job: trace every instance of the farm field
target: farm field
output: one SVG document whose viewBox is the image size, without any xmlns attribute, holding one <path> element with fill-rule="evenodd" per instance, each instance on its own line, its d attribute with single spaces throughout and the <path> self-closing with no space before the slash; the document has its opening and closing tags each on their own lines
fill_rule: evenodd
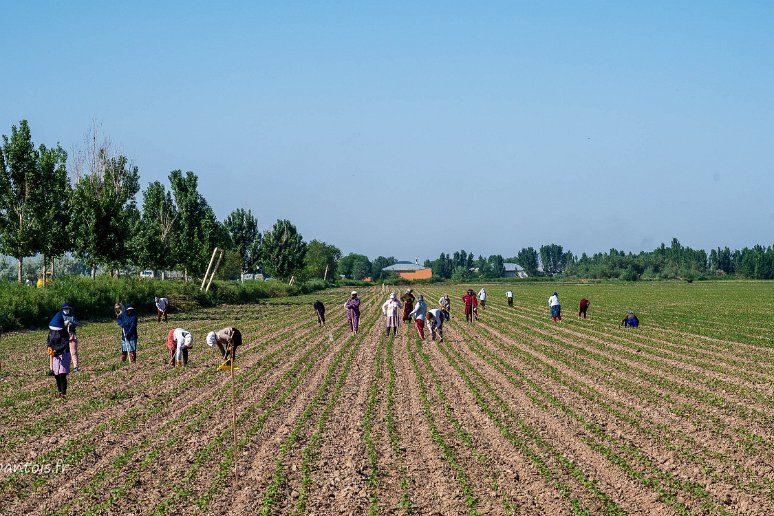
<svg viewBox="0 0 774 516">
<path fill-rule="evenodd" d="M 119 362 L 119 330 L 114 322 L 85 324 L 79 328 L 81 373 L 70 374 L 67 400 L 56 399 L 53 378 L 45 376 L 44 331 L 6 334 L 0 342 L 2 365 L 0 429 L 0 511 L 4 514 L 45 513 L 226 514 L 774 514 L 774 282 L 708 282 L 704 283 L 487 285 L 487 303 L 477 322 L 465 323 L 461 298 L 468 286 L 432 285 L 415 287 L 433 309 L 442 293 L 450 294 L 452 319 L 444 324 L 444 343 L 421 340 L 413 326 L 401 325 L 397 337 L 385 337 L 380 308 L 388 294 L 377 287 L 358 289 L 363 299 L 360 332 L 349 333 L 342 306 L 350 289 L 340 289 L 246 306 L 229 306 L 170 316 L 169 324 L 141 318 L 137 366 Z M 237 443 L 232 434 L 232 389 L 229 373 L 215 371 L 220 357 L 203 342 L 207 331 L 232 325 L 242 329 L 245 344 L 238 352 L 235 384 Z M 169 369 L 164 337 L 176 325 L 196 335 L 187 369 Z M 555 289 L 563 305 L 563 321 L 552 323 L 546 301 Z M 325 302 L 328 327 L 319 329 L 311 304 L 315 298 Z M 64 473 L 11 470 L 27 464 L 65 466 Z M 618 325 L 629 308 L 640 317 L 640 329 L 624 329 Z M 576 319 L 579 298 L 591 299 L 587 320 Z M 504 291 L 515 291 L 514 307 L 507 307 Z"/>
</svg>

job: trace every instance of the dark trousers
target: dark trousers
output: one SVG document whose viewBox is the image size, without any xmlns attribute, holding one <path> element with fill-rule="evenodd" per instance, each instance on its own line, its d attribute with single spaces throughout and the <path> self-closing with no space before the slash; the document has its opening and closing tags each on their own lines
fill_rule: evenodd
<svg viewBox="0 0 774 516">
<path fill-rule="evenodd" d="M 513 298 L 511 297 L 509 297 L 507 298 L 508 306 L 512 307 L 513 305 Z"/>
<path fill-rule="evenodd" d="M 170 366 L 174 367 L 176 364 L 175 365 L 176 353 L 176 348 L 174 348 L 170 350 Z M 188 361 L 188 349 L 183 347 L 182 352 L 183 365 L 187 365 Z"/>
<path fill-rule="evenodd" d="M 318 320 L 318 324 L 321 325 L 325 324 L 325 311 L 323 310 L 319 311 L 317 311 Z"/>
<path fill-rule="evenodd" d="M 59 374 L 55 375 L 55 378 L 58 392 L 63 395 L 66 395 L 67 387 L 67 374 Z"/>
<path fill-rule="evenodd" d="M 217 345 L 219 349 L 224 360 L 230 358 L 226 348 L 219 342 L 218 341 Z M 235 360 L 237 345 L 232 345 L 232 351 L 233 357 Z"/>
<path fill-rule="evenodd" d="M 161 322 L 163 316 L 164 323 L 165 322 L 167 322 L 167 312 L 168 311 L 164 310 L 163 311 L 157 308 L 157 318 L 158 322 Z"/>
</svg>

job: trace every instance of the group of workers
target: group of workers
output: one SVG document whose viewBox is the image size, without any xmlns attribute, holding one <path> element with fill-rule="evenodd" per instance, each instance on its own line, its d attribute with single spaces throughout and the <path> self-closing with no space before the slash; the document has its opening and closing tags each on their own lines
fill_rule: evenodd
<svg viewBox="0 0 774 516">
<path fill-rule="evenodd" d="M 409 323 L 413 319 L 420 338 L 424 340 L 426 323 L 431 328 L 432 340 L 438 335 L 443 342 L 442 334 L 443 322 L 450 319 L 450 299 L 448 294 L 439 299 L 437 308 L 429 309 L 422 294 L 417 298 L 410 287 L 399 299 L 393 291 L 381 307 L 385 322 L 386 335 L 396 335 L 400 322 Z M 482 287 L 478 293 L 469 288 L 462 297 L 466 322 L 478 321 L 478 308 L 485 309 L 487 297 L 486 289 Z M 360 300 L 357 291 L 352 291 L 344 306 L 350 332 L 357 333 L 359 325 L 360 311 Z M 554 292 L 549 298 L 548 302 L 551 319 L 555 322 L 561 321 L 561 305 L 558 294 Z M 312 304 L 317 316 L 318 325 L 325 325 L 325 306 L 319 299 Z M 639 327 L 639 320 L 631 310 L 622 321 L 620 326 L 631 327 Z M 583 297 L 579 302 L 578 318 L 586 319 L 590 301 Z M 508 306 L 513 307 L 514 291 L 508 290 L 505 294 Z"/>
<path fill-rule="evenodd" d="M 78 324 L 73 313 L 73 308 L 65 302 L 50 321 L 46 344 L 50 362 L 49 375 L 55 376 L 58 398 L 66 398 L 68 384 L 66 376 L 70 373 L 78 373 L 78 341 L 76 328 Z M 117 324 L 121 330 L 120 360 L 124 362 L 128 360 L 132 365 L 137 362 L 138 320 L 133 304 L 116 303 L 114 307 Z M 231 367 L 238 347 L 242 344 L 241 331 L 233 327 L 227 327 L 220 330 L 209 332 L 205 338 L 209 347 L 217 346 L 223 359 L 222 367 Z M 169 366 L 174 367 L 183 367 L 188 365 L 188 352 L 193 346 L 193 334 L 183 328 L 169 329 L 165 342 L 169 352 Z M 167 322 L 168 299 L 162 297 L 154 299 L 157 311 L 157 322 Z"/>
</svg>

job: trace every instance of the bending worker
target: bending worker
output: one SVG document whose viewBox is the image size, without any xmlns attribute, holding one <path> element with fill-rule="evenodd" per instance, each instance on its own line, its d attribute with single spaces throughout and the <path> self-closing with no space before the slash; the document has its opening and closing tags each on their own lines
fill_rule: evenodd
<svg viewBox="0 0 774 516">
<path fill-rule="evenodd" d="M 188 350 L 192 348 L 193 344 L 193 334 L 182 328 L 174 328 L 168 334 L 166 344 L 170 352 L 170 367 L 176 367 L 187 366 L 188 360 Z"/>
<path fill-rule="evenodd" d="M 240 330 L 234 327 L 227 327 L 217 331 L 213 331 L 209 332 L 206 338 L 207 344 L 211 347 L 217 346 L 223 358 L 225 365 L 230 366 L 231 357 L 235 358 L 236 348 L 242 345 L 242 336 Z"/>
</svg>

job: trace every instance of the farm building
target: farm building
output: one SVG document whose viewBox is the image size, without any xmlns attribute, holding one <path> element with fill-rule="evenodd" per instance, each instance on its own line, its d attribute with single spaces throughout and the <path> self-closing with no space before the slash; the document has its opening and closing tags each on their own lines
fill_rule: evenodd
<svg viewBox="0 0 774 516">
<path fill-rule="evenodd" d="M 514 263 L 504 262 L 505 271 L 502 277 L 511 278 L 517 277 L 522 278 L 527 278 L 528 276 L 526 272 L 520 265 Z"/>
<path fill-rule="evenodd" d="M 430 267 L 426 267 L 407 261 L 399 261 L 396 263 L 381 270 L 385 271 L 394 272 L 399 277 L 409 280 L 430 279 L 432 276 L 432 270 Z"/>
</svg>

